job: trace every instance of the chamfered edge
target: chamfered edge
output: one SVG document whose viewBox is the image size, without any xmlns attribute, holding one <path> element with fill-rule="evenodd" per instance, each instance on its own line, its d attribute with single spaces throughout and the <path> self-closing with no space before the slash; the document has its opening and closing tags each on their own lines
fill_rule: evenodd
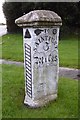
<svg viewBox="0 0 80 120">
<path fill-rule="evenodd" d="M 20 17 L 17 19 L 15 21 L 16 24 L 21 27 L 30 27 L 35 26 L 33 27 L 37 26 L 35 27 L 40 26 L 54 26 L 52 25 L 57 26 L 61 26 L 62 25 L 62 21 L 61 17 L 56 14 L 55 12 L 48 10 L 35 10 L 33 11 L 32 11 L 26 14 L 21 17 Z"/>
</svg>

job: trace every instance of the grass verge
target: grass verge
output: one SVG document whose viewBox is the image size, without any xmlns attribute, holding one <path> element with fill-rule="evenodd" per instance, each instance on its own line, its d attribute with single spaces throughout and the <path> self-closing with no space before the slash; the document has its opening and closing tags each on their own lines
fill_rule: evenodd
<svg viewBox="0 0 80 120">
<path fill-rule="evenodd" d="M 2 65 L 0 63 L 0 120 L 2 117 Z"/>
<path fill-rule="evenodd" d="M 4 35 L 2 38 L 2 43 L 3 41 L 2 48 L 2 58 L 5 59 L 17 61 L 23 61 L 23 57 L 24 59 L 23 54 L 23 44 L 22 35 L 20 34 L 6 34 L 8 35 Z"/>
<path fill-rule="evenodd" d="M 64 38 L 60 41 L 59 42 L 59 56 L 60 66 L 63 66 L 75 68 L 79 68 L 78 63 L 78 49 L 79 51 L 78 42 L 78 38 L 76 37 L 67 37 L 69 38 Z"/>
<path fill-rule="evenodd" d="M 2 65 L 0 63 L 0 120 L 2 117 Z M 2 37 L 0 37 L 0 59 L 2 56 Z"/>
<path fill-rule="evenodd" d="M 3 103 L 2 104 L 2 114 L 3 118 L 77 118 L 78 116 L 78 81 L 76 80 L 69 79 L 65 78 L 61 78 L 59 79 L 58 88 L 58 97 L 56 101 L 52 102 L 51 102 L 44 107 L 36 109 L 31 109 L 24 105 L 23 100 L 24 102 L 24 77 L 23 68 L 22 66 L 10 65 L 3 65 L 2 70 L 2 81 L 3 79 L 2 86 L 2 99 Z"/>
</svg>

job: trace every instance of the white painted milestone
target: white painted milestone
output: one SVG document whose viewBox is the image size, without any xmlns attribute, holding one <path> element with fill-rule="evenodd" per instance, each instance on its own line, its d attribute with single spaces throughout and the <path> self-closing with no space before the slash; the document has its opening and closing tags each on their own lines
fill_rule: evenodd
<svg viewBox="0 0 80 120">
<path fill-rule="evenodd" d="M 57 91 L 58 77 L 59 66 L 58 51 L 58 44 L 59 28 L 55 27 L 51 28 L 24 28 L 24 54 L 25 52 L 24 56 L 25 56 L 24 58 L 25 62 L 24 60 L 25 66 L 24 64 L 25 70 L 25 75 L 26 95 L 24 103 L 29 104 L 29 105 L 34 107 L 36 106 L 40 106 L 44 104 L 44 99 L 48 97 L 48 101 L 49 99 L 56 99 L 57 95 Z M 33 102 L 30 102 L 30 99 L 33 100 Z M 27 34 L 26 36 L 26 32 L 27 30 Z M 47 101 L 47 100 L 45 100 L 46 103 Z"/>
<path fill-rule="evenodd" d="M 59 29 L 62 23 L 61 18 L 55 13 L 51 11 L 41 10 L 37 10 L 29 13 L 24 16 L 23 16 L 16 20 L 16 24 L 17 22 L 18 26 L 23 27 L 23 33 L 24 57 L 24 62 L 25 80 L 25 97 L 24 102 L 25 104 L 35 108 L 38 107 L 45 105 L 48 102 L 57 98 L 58 86 L 58 79 L 59 67 L 58 48 L 59 33 Z M 34 13 L 36 13 L 36 15 L 34 18 Z"/>
</svg>

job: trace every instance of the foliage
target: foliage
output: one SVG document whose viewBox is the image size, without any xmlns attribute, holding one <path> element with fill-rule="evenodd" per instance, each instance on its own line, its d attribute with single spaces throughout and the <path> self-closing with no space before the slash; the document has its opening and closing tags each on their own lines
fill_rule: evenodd
<svg viewBox="0 0 80 120">
<path fill-rule="evenodd" d="M 69 25 L 74 25 L 74 26 L 78 24 L 77 22 L 77 18 L 75 17 L 78 17 L 78 11 L 79 13 L 78 8 L 78 3 L 74 3 L 70 2 L 72 3 L 64 2 L 60 3 L 62 2 L 57 2 L 49 3 L 51 2 L 47 2 L 45 3 L 41 3 L 41 5 L 37 3 L 36 7 L 37 6 L 36 8 L 42 9 L 46 9 L 54 11 L 57 13 L 59 14 L 57 15 L 60 15 L 63 21 L 63 26 L 64 24 Z"/>
<path fill-rule="evenodd" d="M 18 28 L 17 26 L 16 28 L 15 22 L 14 22 L 16 18 L 17 18 L 33 10 L 41 9 L 50 10 L 54 11 L 54 12 L 58 13 L 59 17 L 60 15 L 63 21 L 63 26 L 65 25 L 69 27 L 78 27 L 78 24 L 80 20 L 79 16 L 80 14 L 80 10 L 79 5 L 80 7 L 79 3 L 75 2 L 5 2 L 3 5 L 3 11 L 5 15 L 7 23 L 8 30 L 9 32 L 13 32 L 17 30 Z"/>
<path fill-rule="evenodd" d="M 18 2 L 5 2 L 3 5 L 3 11 L 6 19 L 7 27 L 7 31 L 10 32 L 18 32 L 16 31 L 21 30 L 15 23 L 15 19 L 16 19 L 21 16 L 22 16 L 22 8 L 21 10 L 22 3 Z"/>
<path fill-rule="evenodd" d="M 59 41 L 59 54 L 60 62 L 60 66 L 64 66 L 69 67 L 78 68 L 78 38 L 74 36 L 72 37 L 71 36 L 67 37 L 65 39 L 65 37 Z M 8 35 L 4 35 L 2 38 L 2 44 L 3 42 L 2 49 L 2 58 L 5 59 L 19 61 L 23 61 L 23 42 L 22 35 L 20 34 L 6 34 Z"/>
<path fill-rule="evenodd" d="M 24 75 L 23 68 L 22 66 L 10 65 L 3 65 L 2 70 L 3 68 L 2 75 L 3 76 L 2 79 L 3 80 L 2 87 L 2 109 L 3 107 L 2 112 L 3 118 L 36 118 L 77 118 L 78 116 L 78 82 L 79 81 L 65 78 L 60 78 L 58 84 L 58 97 L 56 101 L 53 101 L 48 104 L 44 107 L 35 109 L 31 109 L 24 105 L 23 100 L 24 102 L 24 91 L 25 93 L 24 87 L 25 89 L 24 82 Z"/>
</svg>

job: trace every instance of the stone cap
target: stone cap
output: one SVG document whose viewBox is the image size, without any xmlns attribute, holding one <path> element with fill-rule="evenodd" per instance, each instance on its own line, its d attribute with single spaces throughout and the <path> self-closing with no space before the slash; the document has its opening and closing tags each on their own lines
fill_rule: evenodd
<svg viewBox="0 0 80 120">
<path fill-rule="evenodd" d="M 32 11 L 26 14 L 21 17 L 20 17 L 17 19 L 15 21 L 16 24 L 21 27 L 40 27 L 49 26 L 47 27 L 52 26 L 61 26 L 62 25 L 62 21 L 60 16 L 58 16 L 55 12 L 47 10 L 36 10 Z"/>
</svg>

